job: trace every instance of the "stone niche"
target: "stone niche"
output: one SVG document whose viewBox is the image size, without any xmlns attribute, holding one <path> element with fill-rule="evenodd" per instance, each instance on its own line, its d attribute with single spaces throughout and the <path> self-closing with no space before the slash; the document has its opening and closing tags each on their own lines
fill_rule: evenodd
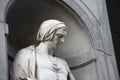
<svg viewBox="0 0 120 80">
<path fill-rule="evenodd" d="M 6 20 L 9 26 L 9 34 L 7 38 L 8 48 L 8 55 L 14 58 L 16 52 L 22 48 L 26 47 L 30 45 L 36 45 L 39 43 L 37 42 L 36 41 L 36 35 L 38 31 L 40 24 L 44 21 L 48 19 L 56 19 L 64 22 L 68 27 L 68 31 L 67 35 L 65 39 L 65 43 L 62 44 L 59 49 L 55 51 L 55 55 L 62 57 L 66 59 L 71 58 L 77 56 L 83 55 L 83 54 L 88 52 L 92 49 L 90 41 L 90 39 L 86 30 L 85 26 L 80 18 L 74 12 L 74 11 L 67 6 L 63 6 L 59 4 L 53 0 L 14 0 L 7 12 Z M 9 61 L 9 64 L 11 64 L 11 61 Z M 69 60 L 68 63 L 69 65 Z M 64 3 L 63 5 L 65 5 Z"/>
</svg>

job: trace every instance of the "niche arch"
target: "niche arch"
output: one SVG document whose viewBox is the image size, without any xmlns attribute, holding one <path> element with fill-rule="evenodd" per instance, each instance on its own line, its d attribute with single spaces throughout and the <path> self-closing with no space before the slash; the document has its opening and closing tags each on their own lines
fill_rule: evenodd
<svg viewBox="0 0 120 80">
<path fill-rule="evenodd" d="M 59 55 L 61 56 L 64 55 L 64 56 L 72 70 L 73 73 L 76 79 L 77 80 L 99 80 L 97 79 L 103 80 L 107 80 L 111 78 L 112 79 L 116 80 L 116 74 L 118 80 L 117 70 L 115 62 L 115 60 L 111 59 L 115 56 L 112 53 L 114 53 L 112 47 L 109 47 L 111 44 L 111 39 L 109 30 L 107 35 L 105 30 L 101 30 L 102 28 L 109 29 L 109 27 L 106 15 L 107 15 L 106 12 L 105 2 L 103 1 L 101 1 L 101 6 L 100 11 L 104 11 L 100 15 L 101 19 L 98 21 L 90 17 L 84 10 L 86 10 L 81 6 L 83 5 L 78 3 L 82 1 L 83 0 L 28 0 L 20 0 L 4 0 L 6 1 L 1 1 L 2 7 L 1 6 L 2 12 L 1 10 L 2 20 L 2 27 L 5 28 L 3 27 L 7 28 L 7 23 L 10 29 L 7 41 L 7 49 L 8 54 L 14 58 L 15 53 L 20 49 L 27 46 L 32 44 L 36 44 L 37 42 L 34 41 L 35 38 L 36 37 L 31 34 L 28 34 L 33 32 L 28 30 L 32 30 L 36 32 L 37 28 L 44 18 L 38 20 L 39 23 L 37 23 L 37 21 L 38 18 L 34 17 L 35 15 L 36 13 L 33 11 L 38 11 L 41 7 L 38 6 L 42 6 L 37 4 L 44 2 L 42 5 L 44 5 L 47 7 L 44 3 L 48 2 L 52 4 L 53 8 L 49 7 L 49 9 L 44 8 L 45 11 L 47 12 L 55 9 L 55 5 L 57 5 L 57 10 L 60 5 L 63 9 L 64 7 L 65 13 L 67 10 L 69 14 L 72 15 L 73 23 L 74 21 L 80 25 L 81 27 L 87 36 L 89 45 L 92 48 L 85 49 L 85 52 L 76 54 L 77 53 L 67 55 L 63 54 L 65 52 L 59 52 L 62 50 L 58 50 L 58 52 L 63 53 Z M 55 14 L 54 17 L 59 20 L 64 21 L 69 27 L 71 23 L 69 18 L 71 17 L 69 16 L 66 21 L 62 16 L 55 13 L 53 14 Z M 5 40 L 3 38 L 3 41 L 0 42 L 4 44 L 2 47 L 4 48 L 1 48 L 4 54 L 6 53 L 4 47 Z M 7 29 L 5 29 L 5 34 L 8 34 Z M 26 32 L 25 34 L 24 34 L 19 31 Z M 36 15 L 36 16 L 40 18 L 41 17 L 37 16 L 41 14 Z M 35 28 L 31 27 L 31 26 L 36 26 Z M 2 71 L 6 70 L 5 67 Z M 46 14 L 50 15 L 50 13 L 46 13 Z M 27 20 L 29 21 L 27 22 L 23 22 Z M 26 37 L 26 41 L 24 38 L 22 37 Z M 19 22 L 21 22 L 20 25 L 19 24 L 18 26 Z M 27 34 L 29 36 L 24 36 Z M 33 22 L 35 25 L 32 25 Z M 73 50 L 74 50 L 74 48 L 70 49 Z M 2 35 L 4 36 L 4 32 Z M 11 62 L 9 59 L 9 63 Z M 90 1 L 85 0 L 88 2 Z M 4 11 L 5 8 L 6 6 L 6 11 L 5 9 Z M 51 18 L 52 16 L 48 17 Z M 7 7 L 6 5 L 8 3 Z M 30 24 L 26 24 L 29 23 L 31 23 Z M 82 50 L 81 47 L 80 50 Z M 7 61 L 4 59 L 3 59 L 3 60 Z M 28 14 L 25 13 L 27 12 Z M 35 23 L 34 22 L 36 22 L 36 25 Z M 28 32 L 25 31 L 27 30 Z M 102 33 L 104 33 L 105 31 L 105 34 Z M 4 38 L 7 36 L 3 37 Z M 20 40 L 15 40 L 18 39 Z M 18 3 L 18 7 L 17 5 Z M 24 23 L 24 27 L 23 25 Z M 83 24 L 83 28 L 82 26 Z"/>
<path fill-rule="evenodd" d="M 55 51 L 56 55 L 61 57 L 65 58 L 69 65 L 73 70 L 76 69 L 76 66 L 86 63 L 90 60 L 92 62 L 96 60 L 93 58 L 93 54 L 92 50 L 94 49 L 94 44 L 92 36 L 91 31 L 89 31 L 89 28 L 85 21 L 81 17 L 81 15 L 77 14 L 73 6 L 72 8 L 70 5 L 63 1 L 49 0 L 13 0 L 12 2 L 8 4 L 8 8 L 6 10 L 6 16 L 5 14 L 6 22 L 9 27 L 9 34 L 7 38 L 8 48 L 8 54 L 9 56 L 14 58 L 17 51 L 21 49 L 30 45 L 35 45 L 39 43 L 37 42 L 36 41 L 36 35 L 40 25 L 42 22 L 48 19 L 56 19 L 64 22 L 68 27 L 68 31 L 67 35 L 65 39 L 65 43 L 61 45 L 61 47 Z M 74 75 L 76 75 L 76 71 L 74 71 Z M 83 12 L 84 14 L 84 12 L 81 8 L 81 12 Z M 9 64 L 11 64 L 11 61 L 9 61 Z M 84 56 L 86 58 L 83 60 Z M 90 20 L 88 16 L 88 20 Z M 85 15 L 87 15 L 86 13 Z M 91 22 L 90 24 L 92 24 Z M 79 80 L 78 78 L 77 80 Z"/>
<path fill-rule="evenodd" d="M 31 44 L 37 44 L 37 42 L 36 42 L 36 34 L 37 34 L 37 31 L 41 23 L 45 20 L 47 20 L 47 19 L 57 19 L 66 23 L 65 24 L 69 27 L 68 35 L 66 39 L 66 43 L 65 44 L 63 44 L 65 47 L 59 49 L 58 52 L 61 52 L 61 49 L 64 51 L 62 52 L 65 57 L 68 57 L 68 55 L 65 55 L 64 53 L 66 52 L 66 50 L 70 51 L 70 52 L 67 52 L 68 53 L 70 54 L 70 52 L 71 52 L 71 56 L 74 56 L 76 54 L 72 55 L 73 51 L 76 51 L 76 53 L 80 54 L 79 53 L 85 53 L 85 52 L 88 52 L 90 48 L 91 49 L 91 43 L 90 43 L 90 39 L 87 33 L 88 31 L 85 31 L 84 27 L 87 27 L 83 23 L 80 18 L 77 18 L 78 16 L 72 10 L 70 10 L 70 8 L 68 6 L 65 6 L 64 7 L 62 5 L 58 4 L 56 1 L 53 0 L 39 0 L 39 1 L 36 1 L 36 0 L 30 0 L 30 1 L 25 0 L 27 1 L 15 0 L 15 1 L 14 0 L 10 7 L 9 7 L 7 14 L 6 14 L 6 21 L 8 24 L 9 25 L 9 30 L 10 30 L 10 32 L 8 36 L 8 42 L 12 48 L 14 48 L 15 50 L 18 50 L 27 46 L 31 45 Z M 70 47 L 70 46 L 75 46 L 78 47 L 79 49 L 81 48 L 81 51 L 74 49 L 74 47 Z M 68 48 L 68 44 L 70 45 Z M 70 38 L 70 36 L 73 36 Z M 76 30 L 78 30 L 77 32 Z M 71 50 L 73 48 L 73 50 Z"/>
</svg>

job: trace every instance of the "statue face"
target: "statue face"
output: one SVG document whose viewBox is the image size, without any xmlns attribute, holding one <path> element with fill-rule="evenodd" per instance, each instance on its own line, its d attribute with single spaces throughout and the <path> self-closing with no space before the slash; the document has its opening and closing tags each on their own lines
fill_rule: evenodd
<svg viewBox="0 0 120 80">
<path fill-rule="evenodd" d="M 60 44 L 64 42 L 64 37 L 65 39 L 66 33 L 67 33 L 65 28 L 62 28 L 57 30 L 55 35 L 54 36 L 53 40 L 52 41 L 54 48 L 57 48 Z"/>
</svg>

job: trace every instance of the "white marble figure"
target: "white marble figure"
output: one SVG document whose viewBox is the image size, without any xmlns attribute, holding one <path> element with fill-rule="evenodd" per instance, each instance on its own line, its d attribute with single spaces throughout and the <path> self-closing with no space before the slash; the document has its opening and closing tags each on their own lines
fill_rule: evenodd
<svg viewBox="0 0 120 80">
<path fill-rule="evenodd" d="M 66 34 L 66 27 L 64 23 L 57 20 L 45 20 L 41 25 L 37 35 L 37 40 L 40 41 L 40 44 L 36 47 L 33 45 L 26 48 L 20 50 L 17 54 L 13 63 L 13 66 L 11 74 L 11 80 L 75 80 L 65 60 L 54 56 L 53 55 L 54 50 L 62 43 L 64 42 L 64 38 Z"/>
</svg>

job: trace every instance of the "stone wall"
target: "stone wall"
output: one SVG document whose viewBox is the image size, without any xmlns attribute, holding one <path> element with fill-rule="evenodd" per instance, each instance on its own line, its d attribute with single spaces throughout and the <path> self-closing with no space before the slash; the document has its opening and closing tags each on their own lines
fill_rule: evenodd
<svg viewBox="0 0 120 80">
<path fill-rule="evenodd" d="M 55 51 L 59 53 L 59 56 L 63 56 L 67 61 L 73 72 L 76 79 L 77 80 L 81 80 L 79 79 L 86 80 L 119 80 L 119 76 L 118 76 L 116 64 L 113 47 L 112 42 L 111 35 L 107 13 L 105 0 L 61 0 L 63 1 L 57 0 L 39 0 L 39 2 L 34 1 L 33 0 L 29 0 L 29 2 L 23 0 L 23 4 L 20 0 L 13 1 L 15 0 L 9 0 L 11 1 L 5 0 L 0 0 L 0 54 L 0 80 L 7 80 L 7 72 L 8 74 L 7 67 L 7 52 L 10 55 L 14 57 L 14 49 L 18 50 L 19 49 L 28 45 L 29 45 L 28 42 L 20 44 L 20 46 L 18 46 L 17 41 L 16 41 L 15 45 L 11 45 L 14 40 L 11 39 L 15 38 L 19 38 L 17 37 L 20 33 L 22 38 L 23 34 L 25 36 L 20 30 L 25 31 L 23 30 L 27 30 L 30 26 L 28 25 L 29 23 L 33 23 L 32 27 L 33 26 L 37 26 L 36 28 L 34 27 L 30 29 L 29 30 L 29 31 L 33 30 L 36 31 L 39 26 L 39 19 L 42 23 L 43 20 L 51 18 L 59 19 L 60 20 L 65 21 L 70 28 L 71 32 L 69 30 L 69 35 L 67 38 L 67 43 L 63 44 L 63 48 L 61 48 L 57 51 Z M 16 15 L 12 15 L 16 17 L 8 17 L 9 11 L 12 7 L 14 9 L 10 11 L 12 12 L 10 13 L 19 13 Z M 45 5 L 47 1 L 49 3 L 51 4 L 43 6 L 45 8 L 40 10 L 42 4 L 40 5 L 37 4 L 43 1 Z M 20 9 L 25 11 L 25 8 L 30 13 L 20 12 L 24 15 L 19 14 Z M 49 12 L 49 10 L 54 13 L 49 14 L 44 11 L 46 8 Z M 8 26 L 10 31 L 8 35 L 13 35 L 10 37 L 5 36 L 8 34 Z M 23 22 L 22 24 L 22 20 L 18 21 L 23 17 L 21 16 L 25 16 L 24 20 L 23 18 Z M 18 34 L 17 36 L 14 32 L 16 30 L 18 30 Z M 27 37 L 27 41 L 30 39 L 34 41 L 32 37 L 31 38 Z M 13 7 L 14 5 L 16 5 L 16 3 L 20 5 L 20 6 Z M 71 44 L 70 40 L 74 42 L 75 40 L 75 44 Z M 25 21 L 29 19 L 30 19 L 26 25 Z M 67 53 L 69 54 L 63 54 L 66 53 L 65 50 L 69 51 Z M 55 9 L 50 9 L 50 7 L 48 6 L 50 6 L 54 8 Z M 12 41 L 8 46 L 8 44 L 10 40 Z M 15 22 L 19 21 L 20 25 Z M 7 19 L 9 19 L 7 23 L 8 23 L 8 25 L 6 23 Z M 79 49 L 76 48 L 76 44 L 79 48 Z M 72 52 L 71 49 L 76 49 Z M 41 15 L 41 19 L 37 18 L 40 17 Z M 11 21 L 14 19 L 13 23 Z M 35 14 L 34 10 L 35 11 L 37 12 Z M 44 19 L 42 16 L 45 16 Z M 9 24 L 10 21 L 12 24 Z M 60 10 L 56 9 L 61 9 L 61 12 Z M 29 35 L 33 36 L 33 34 Z M 13 52 L 11 51 L 13 48 Z M 69 36 L 73 35 L 72 37 Z M 25 18 L 29 18 L 27 19 L 25 19 Z M 74 33 L 74 34 L 71 33 L 75 32 Z M 60 15 L 57 14 L 59 13 Z"/>
</svg>

